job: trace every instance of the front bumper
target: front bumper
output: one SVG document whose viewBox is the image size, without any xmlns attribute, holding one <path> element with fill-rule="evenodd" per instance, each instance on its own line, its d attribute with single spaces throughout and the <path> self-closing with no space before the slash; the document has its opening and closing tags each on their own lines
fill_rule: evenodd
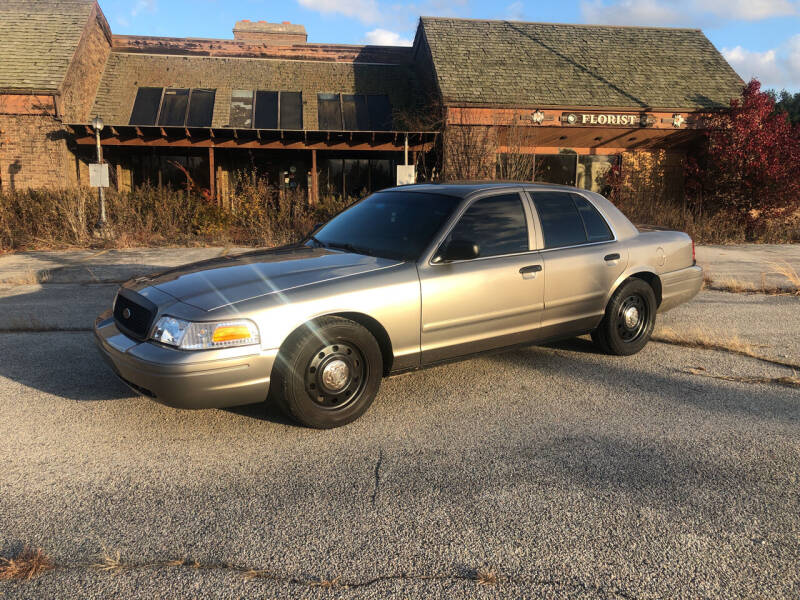
<svg viewBox="0 0 800 600">
<path fill-rule="evenodd" d="M 695 297 L 703 286 L 703 271 L 701 267 L 697 265 L 671 272 L 661 274 L 660 277 L 662 285 L 662 300 L 658 310 L 660 312 L 665 312 L 681 304 L 689 301 Z"/>
<path fill-rule="evenodd" d="M 150 342 L 140 342 L 123 334 L 118 330 L 110 313 L 105 313 L 97 319 L 94 329 L 94 338 L 100 352 L 115 373 L 136 392 L 166 405 L 188 409 L 222 408 L 257 403 L 266 400 L 269 388 L 270 376 L 278 350 L 263 350 L 256 346 L 203 351 L 181 351 Z"/>
</svg>

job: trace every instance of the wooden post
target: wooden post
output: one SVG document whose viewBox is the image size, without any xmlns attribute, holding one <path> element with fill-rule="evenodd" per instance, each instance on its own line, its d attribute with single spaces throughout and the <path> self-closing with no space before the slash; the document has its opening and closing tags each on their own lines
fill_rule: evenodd
<svg viewBox="0 0 800 600">
<path fill-rule="evenodd" d="M 209 147 L 209 188 L 211 197 L 219 204 L 219 199 L 217 194 L 216 177 L 215 159 L 214 146 Z"/>
<path fill-rule="evenodd" d="M 317 167 L 317 151 L 314 149 L 311 150 L 312 156 L 312 170 L 311 185 L 312 187 L 311 200 L 313 204 L 317 204 L 319 200 L 318 170 Z"/>
</svg>

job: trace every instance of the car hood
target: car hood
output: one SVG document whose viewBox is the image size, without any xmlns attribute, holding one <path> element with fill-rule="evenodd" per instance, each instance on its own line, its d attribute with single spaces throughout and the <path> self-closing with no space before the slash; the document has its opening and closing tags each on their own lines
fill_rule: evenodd
<svg viewBox="0 0 800 600">
<path fill-rule="evenodd" d="M 175 269 L 129 281 L 124 286 L 147 296 L 147 288 L 154 288 L 186 304 L 205 311 L 209 311 L 254 298 L 282 292 L 290 289 L 345 277 L 349 277 L 397 265 L 401 261 L 319 248 L 300 247 L 251 252 L 239 255 L 222 257 L 183 266 Z"/>
</svg>

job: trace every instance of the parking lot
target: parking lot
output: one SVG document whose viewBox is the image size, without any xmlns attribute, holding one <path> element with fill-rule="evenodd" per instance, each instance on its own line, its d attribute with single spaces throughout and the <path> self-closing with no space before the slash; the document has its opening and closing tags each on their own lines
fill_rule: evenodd
<svg viewBox="0 0 800 600">
<path fill-rule="evenodd" d="M 718 343 L 717 351 L 656 341 L 635 357 L 623 358 L 598 355 L 587 338 L 486 356 L 388 379 L 371 409 L 353 425 L 330 431 L 303 430 L 265 406 L 195 412 L 174 410 L 133 395 L 102 363 L 88 332 L 95 315 L 110 306 L 118 281 L 144 271 L 219 254 L 221 249 L 60 253 L 0 257 L 0 501 L 0 556 L 11 556 L 27 545 L 44 548 L 59 567 L 26 583 L 0 583 L 0 598 L 248 597 L 349 598 L 421 597 L 584 598 L 798 598 L 800 589 L 800 388 L 791 384 L 800 366 L 800 296 L 703 291 L 694 302 L 659 317 L 661 339 L 705 339 Z M 715 276 L 735 272 L 757 281 L 767 260 L 786 259 L 800 271 L 799 249 L 767 247 L 758 250 L 698 248 L 699 261 Z M 477 570 L 496 572 L 497 584 L 480 585 Z"/>
</svg>

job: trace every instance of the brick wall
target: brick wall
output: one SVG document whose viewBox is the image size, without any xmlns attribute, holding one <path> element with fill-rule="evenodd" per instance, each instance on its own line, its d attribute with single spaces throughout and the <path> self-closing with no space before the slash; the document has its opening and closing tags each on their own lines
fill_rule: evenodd
<svg viewBox="0 0 800 600">
<path fill-rule="evenodd" d="M 63 126 L 51 116 L 41 115 L 0 115 L 0 185 L 3 190 L 15 189 L 71 187 L 77 185 L 76 166 L 76 158 L 69 150 L 66 143 L 67 133 Z"/>
<path fill-rule="evenodd" d="M 67 123 L 86 123 L 93 117 L 90 113 L 105 66 L 111 51 L 111 32 L 101 13 L 96 8 L 88 23 L 62 84 L 59 108 L 63 121 Z"/>
</svg>

